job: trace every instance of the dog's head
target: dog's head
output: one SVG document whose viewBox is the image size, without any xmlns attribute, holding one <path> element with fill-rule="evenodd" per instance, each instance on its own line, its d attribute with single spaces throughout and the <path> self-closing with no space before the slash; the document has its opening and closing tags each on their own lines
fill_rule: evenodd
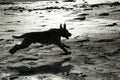
<svg viewBox="0 0 120 80">
<path fill-rule="evenodd" d="M 60 33 L 61 37 L 65 37 L 66 39 L 70 39 L 68 38 L 72 35 L 66 28 L 66 24 L 63 25 L 63 28 L 61 23 L 60 25 Z"/>
</svg>

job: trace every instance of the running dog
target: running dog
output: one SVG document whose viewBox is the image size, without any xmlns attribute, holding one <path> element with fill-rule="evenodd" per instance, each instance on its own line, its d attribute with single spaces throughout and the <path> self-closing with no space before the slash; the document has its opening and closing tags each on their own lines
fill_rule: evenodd
<svg viewBox="0 0 120 80">
<path fill-rule="evenodd" d="M 54 28 L 47 31 L 39 32 L 34 32 L 26 33 L 20 36 L 12 36 L 12 37 L 17 39 L 22 38 L 23 38 L 23 40 L 21 44 L 16 44 L 13 48 L 9 50 L 9 53 L 14 54 L 15 54 L 15 52 L 21 49 L 27 48 L 29 46 L 33 43 L 39 43 L 48 45 L 53 44 L 54 44 L 61 48 L 65 53 L 65 54 L 69 54 L 71 53 L 67 51 L 66 48 L 70 48 L 71 47 L 66 45 L 62 43 L 61 42 L 61 37 L 63 37 L 67 39 L 69 39 L 69 38 L 72 34 L 66 29 L 66 25 L 65 23 L 62 28 L 62 25 L 63 24 L 60 24 L 60 28 L 58 29 L 55 28 L 54 30 Z"/>
</svg>

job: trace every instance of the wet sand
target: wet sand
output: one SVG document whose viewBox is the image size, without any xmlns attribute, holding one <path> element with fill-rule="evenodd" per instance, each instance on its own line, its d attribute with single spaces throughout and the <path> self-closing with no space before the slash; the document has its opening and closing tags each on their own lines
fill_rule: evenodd
<svg viewBox="0 0 120 80">
<path fill-rule="evenodd" d="M 42 5 L 39 5 L 42 3 L 37 2 L 33 3 L 22 3 L 10 4 L 0 5 L 0 12 L 1 10 L 0 17 L 0 72 L 0 76 L 1 80 L 119 80 L 120 78 L 120 60 L 119 62 L 120 54 L 120 3 L 103 4 L 89 5 L 74 4 L 68 3 L 60 4 L 56 4 L 53 2 L 45 2 L 44 1 Z M 62 42 L 70 46 L 71 48 L 67 50 L 71 51 L 71 55 L 59 55 L 64 52 L 58 47 L 54 45 L 50 45 L 48 46 L 40 44 L 33 44 L 29 47 L 25 49 L 17 51 L 15 55 L 11 55 L 8 51 L 17 43 L 21 43 L 21 40 L 14 39 L 13 40 L 12 35 L 20 35 L 27 32 L 39 31 L 43 31 L 47 30 L 51 28 L 59 28 L 59 23 L 65 23 L 67 24 L 67 28 L 72 34 L 71 38 L 67 40 L 62 38 Z M 62 66 L 56 67 L 55 64 L 57 64 L 59 63 Z M 70 57 L 71 59 L 67 61 L 64 61 L 65 59 Z M 56 69 L 54 72 L 53 68 Z M 51 3 L 51 5 L 47 4 Z"/>
</svg>

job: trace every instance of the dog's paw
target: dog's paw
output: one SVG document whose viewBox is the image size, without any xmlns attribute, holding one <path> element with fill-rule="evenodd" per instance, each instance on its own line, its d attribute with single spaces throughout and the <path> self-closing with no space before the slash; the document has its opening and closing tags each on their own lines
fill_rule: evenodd
<svg viewBox="0 0 120 80">
<path fill-rule="evenodd" d="M 70 46 L 66 46 L 66 48 L 70 48 Z"/>
<path fill-rule="evenodd" d="M 14 52 L 11 48 L 11 50 L 9 50 L 9 53 L 13 55 L 14 53 L 15 55 L 15 50 Z"/>
<path fill-rule="evenodd" d="M 71 52 L 68 52 L 64 54 L 69 54 L 67 55 L 71 54 Z"/>
<path fill-rule="evenodd" d="M 70 55 L 71 53 L 72 52 L 68 52 L 64 53 L 59 54 L 61 55 Z"/>
</svg>

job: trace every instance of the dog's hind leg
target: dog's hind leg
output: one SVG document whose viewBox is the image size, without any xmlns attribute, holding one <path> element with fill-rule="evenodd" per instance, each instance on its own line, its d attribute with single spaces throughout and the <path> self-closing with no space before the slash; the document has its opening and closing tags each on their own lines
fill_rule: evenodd
<svg viewBox="0 0 120 80">
<path fill-rule="evenodd" d="M 17 43 L 13 48 L 9 50 L 9 53 L 13 54 L 18 50 L 19 46 Z"/>
<path fill-rule="evenodd" d="M 24 39 L 22 43 L 19 45 L 17 44 L 11 49 L 8 51 L 12 54 L 15 54 L 15 52 L 21 49 L 27 48 L 31 43 L 30 41 Z"/>
</svg>

